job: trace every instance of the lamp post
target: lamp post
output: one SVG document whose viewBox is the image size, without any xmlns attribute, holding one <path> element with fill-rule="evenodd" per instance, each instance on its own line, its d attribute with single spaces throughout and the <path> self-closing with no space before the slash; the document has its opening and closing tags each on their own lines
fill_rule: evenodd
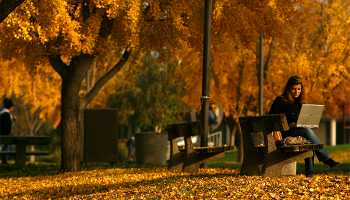
<svg viewBox="0 0 350 200">
<path fill-rule="evenodd" d="M 201 137 L 201 147 L 205 147 L 208 146 L 208 135 L 207 135 L 209 131 L 209 93 L 210 71 L 210 63 L 211 41 L 211 32 L 212 10 L 212 0 L 205 0 L 204 33 L 204 37 L 203 60 L 203 69 L 202 90 L 202 94 L 201 101 L 202 105 L 201 114 L 201 120 L 202 126 L 204 133 Z M 206 168 L 208 167 L 207 163 L 203 163 L 200 168 Z"/>
<path fill-rule="evenodd" d="M 262 116 L 263 114 L 263 77 L 264 73 L 263 58 L 263 38 L 260 34 L 259 39 L 260 39 L 259 46 L 260 51 L 259 52 L 259 85 L 259 116 Z"/>
</svg>

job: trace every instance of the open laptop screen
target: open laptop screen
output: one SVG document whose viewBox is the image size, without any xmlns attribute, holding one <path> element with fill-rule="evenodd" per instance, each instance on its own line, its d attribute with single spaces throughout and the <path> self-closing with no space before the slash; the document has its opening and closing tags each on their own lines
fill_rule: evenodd
<svg viewBox="0 0 350 200">
<path fill-rule="evenodd" d="M 319 127 L 319 123 L 321 118 L 324 106 L 325 105 L 307 104 L 303 104 L 299 115 L 297 123 L 297 127 L 302 127 L 317 128 Z"/>
</svg>

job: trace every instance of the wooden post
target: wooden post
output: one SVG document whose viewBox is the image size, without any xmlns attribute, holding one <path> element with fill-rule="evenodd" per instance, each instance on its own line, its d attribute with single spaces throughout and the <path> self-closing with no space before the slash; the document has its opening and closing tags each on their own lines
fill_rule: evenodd
<svg viewBox="0 0 350 200">
<path fill-rule="evenodd" d="M 26 138 L 17 138 L 16 141 L 16 155 L 15 162 L 16 164 L 20 164 L 24 165 L 26 161 Z"/>
<path fill-rule="evenodd" d="M 343 110 L 343 144 L 346 144 L 346 118 L 345 109 L 345 105 L 344 103 Z"/>
</svg>

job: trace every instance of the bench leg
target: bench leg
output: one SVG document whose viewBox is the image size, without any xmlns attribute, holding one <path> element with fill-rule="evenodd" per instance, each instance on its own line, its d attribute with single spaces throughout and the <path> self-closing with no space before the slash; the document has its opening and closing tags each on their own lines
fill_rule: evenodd
<svg viewBox="0 0 350 200">
<path fill-rule="evenodd" d="M 16 141 L 16 155 L 15 162 L 16 164 L 20 164 L 25 165 L 26 159 L 26 139 L 24 138 L 17 138 Z"/>
<path fill-rule="evenodd" d="M 269 153 L 268 157 L 264 162 L 264 164 L 262 170 L 262 174 L 263 174 L 268 177 L 282 177 L 283 175 L 283 169 L 286 165 L 312 156 L 313 155 L 313 151 L 307 151 L 305 152 L 301 152 L 285 153 L 275 152 Z"/>
<path fill-rule="evenodd" d="M 199 168 L 202 163 L 210 161 L 215 159 L 220 158 L 225 156 L 225 152 L 205 153 L 190 152 L 192 153 L 185 155 L 183 168 L 183 172 L 190 173 L 197 173 L 199 170 Z"/>
<path fill-rule="evenodd" d="M 184 154 L 180 152 L 176 152 L 178 153 L 172 154 L 170 155 L 169 166 L 168 164 L 168 169 L 171 170 L 181 171 L 183 167 L 184 159 Z"/>
<path fill-rule="evenodd" d="M 297 162 L 293 162 L 289 164 L 287 164 L 285 165 L 282 170 L 282 175 L 285 176 L 291 176 L 296 175 L 296 170 Z"/>
<path fill-rule="evenodd" d="M 242 166 L 240 171 L 240 175 L 256 175 L 260 176 L 262 174 L 263 160 L 264 154 L 262 153 L 252 152 L 250 153 L 245 153 L 245 157 L 244 155 Z M 255 149 L 252 149 L 252 151 L 255 151 Z"/>
<path fill-rule="evenodd" d="M 184 158 L 184 154 L 179 151 L 179 147 L 178 147 L 176 138 L 169 134 L 170 144 L 170 158 L 168 166 L 168 169 L 171 170 L 181 171 L 183 166 Z"/>
</svg>

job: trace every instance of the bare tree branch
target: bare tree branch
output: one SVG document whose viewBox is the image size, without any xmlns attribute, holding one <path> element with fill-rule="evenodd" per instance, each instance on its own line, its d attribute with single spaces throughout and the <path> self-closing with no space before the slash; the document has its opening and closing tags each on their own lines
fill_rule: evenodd
<svg viewBox="0 0 350 200">
<path fill-rule="evenodd" d="M 128 61 L 130 54 L 126 49 L 122 57 L 118 63 L 102 77 L 98 80 L 94 86 L 90 91 L 90 92 L 85 95 L 81 100 L 80 106 L 80 110 L 81 110 L 86 107 L 86 105 L 92 101 L 93 99 L 98 93 L 103 86 L 116 74 L 120 71 L 120 70 L 125 64 Z"/>
<path fill-rule="evenodd" d="M 272 38 L 270 45 L 269 51 L 268 54 L 266 61 L 264 65 L 264 79 L 266 79 L 266 72 L 268 71 L 269 65 L 272 59 L 272 56 L 275 48 L 276 40 L 275 34 Z"/>
<path fill-rule="evenodd" d="M 47 57 L 49 58 L 50 65 L 51 64 L 54 69 L 62 78 L 67 77 L 68 72 L 68 68 L 66 64 L 64 63 L 60 57 L 60 55 L 55 55 L 57 56 L 51 56 Z"/>
<path fill-rule="evenodd" d="M 340 25 L 337 30 L 337 31 L 330 44 L 329 43 L 328 51 L 327 51 L 325 56 L 329 55 L 332 47 L 341 29 L 346 21 L 349 17 L 350 13 L 350 7 L 349 5 L 347 12 L 342 21 Z"/>
<path fill-rule="evenodd" d="M 244 59 L 241 60 L 243 61 L 240 61 L 238 65 L 239 65 L 239 77 L 237 89 L 237 99 L 236 112 L 238 112 L 240 117 L 241 115 L 242 117 L 242 109 L 240 108 L 241 106 L 241 95 L 242 97 L 241 88 L 243 80 L 243 71 L 245 67 L 246 64 Z"/>
</svg>

